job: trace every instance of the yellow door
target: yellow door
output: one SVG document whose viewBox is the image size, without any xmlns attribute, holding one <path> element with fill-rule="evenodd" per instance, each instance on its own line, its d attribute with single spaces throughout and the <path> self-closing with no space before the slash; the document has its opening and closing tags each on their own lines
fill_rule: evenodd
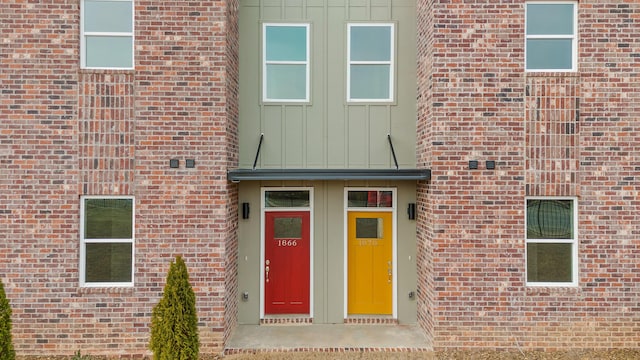
<svg viewBox="0 0 640 360">
<path fill-rule="evenodd" d="M 347 310 L 348 314 L 392 314 L 393 263 L 392 258 L 392 212 L 348 212 L 348 303 Z"/>
</svg>

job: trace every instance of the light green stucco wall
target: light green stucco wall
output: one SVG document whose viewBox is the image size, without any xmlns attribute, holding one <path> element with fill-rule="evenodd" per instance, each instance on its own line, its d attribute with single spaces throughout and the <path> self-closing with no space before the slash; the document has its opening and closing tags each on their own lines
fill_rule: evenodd
<svg viewBox="0 0 640 360">
<path fill-rule="evenodd" d="M 386 135 L 391 135 L 399 165 L 404 168 L 415 168 L 416 120 L 416 34 L 415 1 L 407 0 L 261 0 L 242 0 L 240 10 L 240 119 L 239 123 L 240 167 L 247 168 L 253 165 L 260 134 L 265 133 L 258 164 L 258 168 L 389 168 L 395 166 Z M 261 22 L 309 22 L 311 27 L 311 102 L 304 104 L 265 104 L 261 102 Z M 346 104 L 346 71 L 347 23 L 364 21 L 395 22 L 395 102 L 386 104 Z"/>
<path fill-rule="evenodd" d="M 245 292 L 249 293 L 249 301 L 239 300 L 238 313 L 238 324 L 258 324 L 260 320 L 260 249 L 261 245 L 260 222 L 261 218 L 260 201 L 261 187 L 312 187 L 314 192 L 313 221 L 313 323 L 343 323 L 344 319 L 344 194 L 344 187 L 397 187 L 397 256 L 396 260 L 398 297 L 397 301 L 398 321 L 405 324 L 416 322 L 416 301 L 408 298 L 409 291 L 416 291 L 417 274 L 415 261 L 416 245 L 416 229 L 415 220 L 408 220 L 406 212 L 408 202 L 415 202 L 416 182 L 346 182 L 336 181 L 290 182 L 241 182 L 239 192 L 239 203 L 248 202 L 251 207 L 250 219 L 239 219 L 238 279 L 240 296 Z"/>
</svg>

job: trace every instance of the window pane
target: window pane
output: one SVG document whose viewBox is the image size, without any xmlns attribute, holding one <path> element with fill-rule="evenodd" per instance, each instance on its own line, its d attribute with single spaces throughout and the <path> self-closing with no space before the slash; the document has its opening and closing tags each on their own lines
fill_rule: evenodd
<svg viewBox="0 0 640 360">
<path fill-rule="evenodd" d="M 350 46 L 351 54 L 351 61 L 391 61 L 391 26 L 351 26 L 351 33 Z"/>
<path fill-rule="evenodd" d="M 393 195 L 392 191 L 378 191 L 375 190 L 371 191 L 349 191 L 347 197 L 348 207 L 392 207 Z"/>
<path fill-rule="evenodd" d="M 274 218 L 274 239 L 302 239 L 302 218 L 298 217 L 293 217 L 291 218 Z"/>
<path fill-rule="evenodd" d="M 350 99 L 390 99 L 390 65 L 351 65 L 350 84 Z"/>
<path fill-rule="evenodd" d="M 302 26 L 266 26 L 266 61 L 306 61 L 307 46 L 306 41 L 306 27 Z"/>
<path fill-rule="evenodd" d="M 574 29 L 574 4 L 527 4 L 527 35 L 573 35 Z"/>
<path fill-rule="evenodd" d="M 132 229 L 133 218 L 132 213 L 133 203 L 133 199 L 85 199 L 85 239 L 131 239 L 133 234 Z"/>
<path fill-rule="evenodd" d="M 86 267 L 85 282 L 131 282 L 132 264 L 132 243 L 86 243 Z"/>
<path fill-rule="evenodd" d="M 348 191 L 348 207 L 377 207 L 377 191 Z"/>
<path fill-rule="evenodd" d="M 132 37 L 128 36 L 121 37 L 105 36 L 86 36 L 86 66 L 98 68 L 132 68 L 132 54 L 133 48 L 132 41 Z"/>
<path fill-rule="evenodd" d="M 550 243 L 527 243 L 527 282 L 572 282 L 572 244 L 568 244 L 562 243 L 558 244 Z"/>
<path fill-rule="evenodd" d="M 265 203 L 266 207 L 310 207 L 309 191 L 265 191 Z"/>
<path fill-rule="evenodd" d="M 380 218 L 355 218 L 356 232 L 356 238 L 373 238 L 378 239 L 382 238 L 383 230 L 383 220 Z"/>
<path fill-rule="evenodd" d="M 556 69 L 572 69 L 572 39 L 529 39 L 527 42 L 527 51 L 526 68 L 533 70 Z"/>
<path fill-rule="evenodd" d="M 275 100 L 279 99 L 290 100 L 303 100 L 307 98 L 306 93 L 306 65 L 277 65 L 271 64 L 267 66 L 266 82 L 267 88 L 267 99 Z"/>
<path fill-rule="evenodd" d="M 133 32 L 132 19 L 132 3 L 123 1 L 84 1 L 84 27 L 86 32 Z"/>
<path fill-rule="evenodd" d="M 538 200 L 532 199 L 527 201 L 527 239 L 573 239 L 573 200 Z"/>
<path fill-rule="evenodd" d="M 380 207 L 392 207 L 392 191 L 381 191 L 380 193 L 379 206 Z"/>
</svg>

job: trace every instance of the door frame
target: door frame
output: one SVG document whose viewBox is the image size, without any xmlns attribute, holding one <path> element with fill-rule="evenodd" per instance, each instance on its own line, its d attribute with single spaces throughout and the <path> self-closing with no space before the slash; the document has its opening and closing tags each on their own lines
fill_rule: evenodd
<svg viewBox="0 0 640 360">
<path fill-rule="evenodd" d="M 313 256 L 314 240 L 313 202 L 313 187 L 260 187 L 261 198 L 260 215 L 260 319 L 265 319 L 265 273 L 264 266 L 265 258 L 266 212 L 289 212 L 293 211 L 304 212 L 309 212 L 309 298 L 309 315 L 312 319 L 314 311 L 314 288 L 313 284 L 314 272 L 314 260 Z M 265 201 L 265 197 L 266 191 L 309 191 L 309 207 L 278 207 L 266 208 Z"/>
<path fill-rule="evenodd" d="M 348 214 L 351 211 L 366 212 L 392 212 L 392 260 L 393 264 L 392 269 L 392 318 L 397 320 L 398 316 L 397 306 L 398 302 L 397 255 L 397 187 L 345 187 L 344 190 L 343 238 L 344 254 L 344 261 L 343 265 L 344 273 L 344 284 L 343 315 L 344 319 L 348 319 Z M 348 195 L 349 191 L 392 191 L 392 207 L 348 207 Z"/>
</svg>

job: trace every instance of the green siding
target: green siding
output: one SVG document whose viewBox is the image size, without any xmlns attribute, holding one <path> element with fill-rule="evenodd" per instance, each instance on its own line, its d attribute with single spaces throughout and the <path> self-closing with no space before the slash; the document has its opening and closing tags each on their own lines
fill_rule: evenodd
<svg viewBox="0 0 640 360">
<path fill-rule="evenodd" d="M 260 134 L 264 133 L 265 137 L 258 164 L 262 168 L 393 168 L 394 164 L 386 136 L 390 132 L 400 166 L 404 168 L 415 168 L 416 119 L 416 49 L 415 1 L 395 0 L 242 0 L 240 11 L 240 168 L 250 168 L 253 164 Z M 346 103 L 346 65 L 347 25 L 349 21 L 378 21 L 395 23 L 395 99 L 393 103 L 376 104 Z M 262 74 L 261 53 L 261 26 L 262 22 L 310 22 L 311 66 L 310 103 L 261 103 Z"/>
<path fill-rule="evenodd" d="M 238 323 L 243 324 L 258 324 L 260 320 L 260 268 L 261 228 L 260 187 L 312 187 L 314 196 L 313 203 L 313 285 L 313 323 L 344 323 L 344 257 L 345 226 L 344 187 L 397 187 L 397 260 L 396 264 L 398 300 L 397 305 L 399 324 L 412 324 L 417 322 L 417 309 L 416 300 L 408 297 L 409 292 L 416 291 L 417 276 L 416 261 L 416 221 L 407 219 L 406 211 L 408 202 L 415 203 L 416 185 L 415 181 L 390 182 L 384 181 L 355 181 L 351 182 L 333 181 L 266 181 L 262 182 L 244 181 L 239 184 L 239 203 L 248 202 L 251 208 L 249 219 L 239 219 L 238 242 L 238 288 L 240 297 L 245 291 L 249 293 L 248 301 L 238 301 Z"/>
</svg>

